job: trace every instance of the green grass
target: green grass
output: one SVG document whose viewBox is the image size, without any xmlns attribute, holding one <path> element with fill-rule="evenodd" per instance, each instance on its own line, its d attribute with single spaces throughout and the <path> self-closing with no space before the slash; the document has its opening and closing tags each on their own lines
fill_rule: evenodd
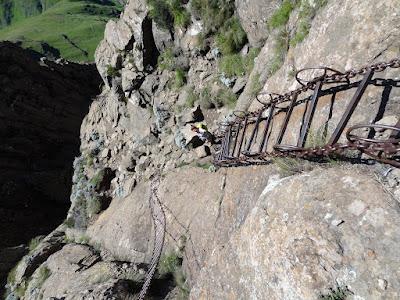
<svg viewBox="0 0 400 300">
<path fill-rule="evenodd" d="M 116 4 L 112 6 L 97 4 L 93 1 L 60 0 L 51 2 L 47 1 L 49 7 L 41 13 L 33 16 L 25 17 L 21 14 L 15 15 L 15 21 L 8 26 L 0 30 L 0 39 L 20 42 L 23 47 L 30 48 L 43 53 L 42 43 L 44 42 L 59 50 L 61 57 L 74 61 L 93 61 L 95 49 L 103 36 L 105 25 L 110 18 L 119 16 L 121 6 Z"/>
<path fill-rule="evenodd" d="M 173 86 L 175 89 L 179 89 L 185 85 L 186 83 L 186 74 L 182 69 L 178 68 L 175 70 L 175 74 Z"/>
<path fill-rule="evenodd" d="M 188 95 L 186 99 L 185 106 L 188 108 L 193 108 L 195 104 L 196 99 L 197 101 L 198 96 L 195 92 L 194 88 L 192 87 L 191 86 L 188 92 Z"/>
<path fill-rule="evenodd" d="M 256 97 L 263 87 L 261 82 L 260 81 L 260 74 L 258 73 L 257 72 L 254 76 L 254 77 L 250 83 L 250 95 L 252 98 Z"/>
<path fill-rule="evenodd" d="M 18 266 L 18 264 L 16 264 L 9 272 L 7 276 L 7 283 L 10 284 L 14 284 L 15 282 L 16 277 L 16 273 Z"/>
<path fill-rule="evenodd" d="M 31 251 L 35 250 L 42 240 L 43 240 L 44 236 L 38 236 L 36 237 L 31 239 L 28 245 L 29 251 Z"/>
<path fill-rule="evenodd" d="M 294 36 L 293 37 L 290 42 L 290 45 L 294 47 L 295 46 L 303 41 L 308 35 L 311 27 L 311 23 L 317 12 L 320 9 L 326 5 L 328 1 L 326 0 L 314 0 L 314 6 L 311 6 L 308 1 L 302 1 L 300 7 L 299 15 L 299 19 Z"/>
<path fill-rule="evenodd" d="M 173 50 L 172 48 L 168 48 L 163 52 L 162 52 L 158 58 L 158 66 L 161 71 L 166 70 L 173 71 L 175 68 L 175 59 L 174 55 Z"/>
<path fill-rule="evenodd" d="M 220 72 L 225 73 L 223 74 L 227 77 L 235 77 L 235 76 L 239 77 L 245 75 L 246 71 L 244 63 L 243 58 L 240 54 L 229 54 L 231 55 L 226 55 L 221 58 L 218 65 Z"/>
<path fill-rule="evenodd" d="M 238 77 L 250 74 L 254 66 L 254 61 L 260 52 L 260 48 L 252 48 L 246 56 L 242 56 L 241 54 L 233 54 L 225 55 L 220 58 L 218 65 L 220 72 L 224 73 L 226 77 L 234 77 L 234 76 Z"/>
<path fill-rule="evenodd" d="M 173 273 L 178 269 L 181 267 L 182 261 L 182 260 L 176 252 L 171 252 L 164 254 L 161 258 L 158 267 L 158 273 L 162 276 Z"/>
<path fill-rule="evenodd" d="M 205 36 L 206 35 L 217 32 L 220 27 L 233 15 L 235 7 L 235 0 L 192 0 L 190 3 L 191 11 L 195 18 L 203 20 Z"/>
<path fill-rule="evenodd" d="M 270 29 L 275 29 L 280 27 L 286 25 L 289 19 L 291 13 L 295 7 L 295 5 L 294 1 L 288 0 L 284 0 L 281 5 L 273 14 L 268 21 L 268 25 Z"/>
<path fill-rule="evenodd" d="M 309 169 L 309 166 L 307 165 L 307 161 L 295 158 L 287 157 L 276 157 L 272 159 L 272 162 L 277 166 L 279 173 L 282 177 L 286 177 L 301 173 Z"/>
<path fill-rule="evenodd" d="M 227 55 L 239 52 L 246 43 L 247 41 L 247 36 L 240 23 L 237 17 L 233 17 L 226 21 L 217 35 L 216 40 L 217 46 L 223 54 L 223 55 Z"/>
<path fill-rule="evenodd" d="M 40 288 L 46 280 L 50 277 L 51 273 L 50 269 L 49 269 L 45 266 L 41 266 L 38 271 L 36 284 L 36 288 Z"/>
<path fill-rule="evenodd" d="M 190 14 L 182 4 L 181 0 L 147 0 L 150 10 L 149 14 L 156 24 L 162 28 L 168 30 L 172 30 L 174 27 L 185 28 L 190 25 L 191 19 Z"/>
<path fill-rule="evenodd" d="M 110 65 L 108 65 L 107 68 L 107 76 L 111 77 L 115 77 L 120 75 L 119 71 L 115 68 Z"/>
<path fill-rule="evenodd" d="M 289 39 L 289 35 L 288 31 L 284 28 L 277 33 L 274 49 L 273 48 L 274 53 L 273 57 L 269 63 L 268 74 L 270 77 L 274 74 L 280 69 L 284 62 L 288 48 Z"/>
</svg>

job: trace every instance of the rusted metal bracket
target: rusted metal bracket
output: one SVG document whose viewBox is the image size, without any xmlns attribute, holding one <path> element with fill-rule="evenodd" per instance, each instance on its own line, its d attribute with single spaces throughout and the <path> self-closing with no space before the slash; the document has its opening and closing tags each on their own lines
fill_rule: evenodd
<svg viewBox="0 0 400 300">
<path fill-rule="evenodd" d="M 396 124 L 387 125 L 369 124 L 355 125 L 347 130 L 344 139 L 343 134 L 363 96 L 368 86 L 377 80 L 371 80 L 375 73 L 384 71 L 388 68 L 400 68 L 400 59 L 394 59 L 388 62 L 379 63 L 355 70 L 342 72 L 327 67 L 309 68 L 298 71 L 295 79 L 300 83 L 301 87 L 283 95 L 271 93 L 262 95 L 269 95 L 269 101 L 261 101 L 258 95 L 255 99 L 264 106 L 256 112 L 235 112 L 233 121 L 222 123 L 220 130 L 221 144 L 214 157 L 214 164 L 222 166 L 231 166 L 257 164 L 268 161 L 271 156 L 293 156 L 307 158 L 326 156 L 336 153 L 341 153 L 345 150 L 354 150 L 362 152 L 374 159 L 400 167 L 400 121 Z M 320 98 L 330 94 L 334 95 L 353 88 L 357 88 L 328 141 L 326 145 L 316 146 L 305 148 L 311 126 Z M 282 142 L 290 122 L 294 108 L 302 104 L 306 105 L 296 145 L 284 145 Z M 376 129 L 392 131 L 387 139 L 370 138 L 356 135 L 354 132 L 361 129 L 373 132 Z M 285 116 L 276 138 L 272 138 L 274 118 L 285 110 Z M 300 77 L 299 74 L 308 70 L 322 70 L 323 74 L 309 80 Z M 393 79 L 379 79 L 379 82 L 398 82 Z M 312 91 L 312 96 L 299 98 L 304 93 Z M 257 138 L 261 131 L 261 142 L 257 145 Z M 278 105 L 286 102 L 290 102 L 286 106 Z M 359 76 L 363 77 L 361 81 L 356 81 Z M 323 90 L 324 85 L 330 85 L 327 89 Z M 270 142 L 273 150 L 268 151 Z M 249 132 L 249 125 L 255 125 Z M 246 136 L 250 136 L 246 142 Z"/>
</svg>

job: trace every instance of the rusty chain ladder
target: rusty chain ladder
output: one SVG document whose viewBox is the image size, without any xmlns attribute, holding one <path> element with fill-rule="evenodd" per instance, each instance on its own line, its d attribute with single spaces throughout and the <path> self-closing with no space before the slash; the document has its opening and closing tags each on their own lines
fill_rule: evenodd
<svg viewBox="0 0 400 300">
<path fill-rule="evenodd" d="M 217 137 L 220 141 L 214 156 L 214 163 L 219 166 L 234 166 L 266 163 L 272 156 L 290 156 L 302 158 L 311 158 L 326 157 L 333 154 L 341 154 L 346 150 L 355 150 L 366 154 L 373 159 L 399 167 L 400 141 L 400 123 L 388 125 L 370 124 L 361 124 L 350 127 L 346 132 L 347 142 L 338 143 L 352 115 L 367 88 L 373 81 L 372 79 L 375 73 L 382 72 L 388 68 L 400 68 L 400 59 L 396 58 L 388 62 L 383 62 L 364 67 L 357 70 L 342 72 L 326 67 L 308 68 L 297 71 L 295 78 L 301 87 L 282 95 L 271 93 L 257 95 L 256 100 L 262 104 L 262 108 L 253 112 L 233 111 L 233 120 L 221 122 L 218 130 Z M 323 85 L 334 85 L 341 90 L 357 87 L 356 91 L 348 104 L 328 142 L 322 146 L 306 147 L 306 141 L 320 96 L 328 95 L 332 87 L 322 91 Z M 296 145 L 286 145 L 282 142 L 294 109 L 298 104 L 306 103 L 306 105 Z M 275 117 L 279 112 L 285 112 L 284 119 L 271 151 L 267 149 Z M 353 133 L 359 129 L 363 129 L 373 133 L 377 130 L 391 130 L 390 138 L 385 139 L 377 139 L 369 136 L 365 137 Z M 300 75 L 308 71 L 320 71 L 321 75 L 309 80 L 304 79 Z M 312 95 L 302 100 L 298 100 L 301 95 L 312 90 Z M 362 76 L 362 80 L 358 82 L 350 82 L 356 76 Z M 263 95 L 269 97 L 269 101 L 264 102 L 259 98 Z M 255 140 L 261 131 L 261 138 L 258 145 Z M 283 108 L 281 103 L 289 103 Z M 259 126 L 264 123 L 264 130 Z M 390 78 L 389 81 L 396 82 Z"/>
<path fill-rule="evenodd" d="M 160 185 L 160 176 L 156 175 L 151 182 L 150 189 L 149 204 L 152 218 L 154 226 L 154 243 L 152 255 L 148 270 L 145 276 L 145 280 L 139 295 L 139 300 L 144 300 L 152 280 L 155 273 L 160 259 L 164 244 L 165 240 L 166 226 L 166 220 L 165 213 L 163 209 L 162 204 L 157 194 L 159 183 Z"/>
</svg>

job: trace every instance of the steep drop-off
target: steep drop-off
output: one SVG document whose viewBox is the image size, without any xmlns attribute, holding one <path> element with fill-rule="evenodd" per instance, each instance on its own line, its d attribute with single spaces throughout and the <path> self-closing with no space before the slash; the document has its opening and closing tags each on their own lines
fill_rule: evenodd
<svg viewBox="0 0 400 300">
<path fill-rule="evenodd" d="M 26 243 L 35 236 L 50 233 L 64 218 L 68 206 L 71 184 L 71 163 L 80 150 L 79 130 L 83 117 L 87 114 L 91 100 L 99 91 L 100 80 L 94 65 L 82 65 L 66 62 L 55 63 L 42 58 L 36 53 L 24 50 L 14 44 L 2 42 L 0 46 L 0 141 L 0 252 L 4 248 Z M 3 269 L 5 262 L 1 261 L 1 272 L 8 271 Z"/>
</svg>

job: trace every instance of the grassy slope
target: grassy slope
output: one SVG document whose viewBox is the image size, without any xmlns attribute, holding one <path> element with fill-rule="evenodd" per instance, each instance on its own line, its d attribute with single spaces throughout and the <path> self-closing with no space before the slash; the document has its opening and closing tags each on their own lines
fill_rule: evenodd
<svg viewBox="0 0 400 300">
<path fill-rule="evenodd" d="M 58 0 L 43 1 L 54 5 L 47 6 L 45 11 L 38 15 L 30 17 L 25 17 L 17 14 L 12 24 L 0 30 L 0 40 L 4 40 L 17 41 L 21 42 L 23 47 L 30 48 L 42 52 L 41 42 L 45 42 L 51 46 L 58 49 L 63 57 L 70 60 L 79 61 L 93 61 L 94 57 L 94 52 L 99 42 L 103 37 L 104 28 L 106 23 L 109 18 L 117 16 L 121 7 L 115 4 L 111 5 L 97 4 L 101 1 Z M 17 1 L 27 1 L 25 0 L 14 0 Z M 77 46 L 72 45 L 70 41 Z M 67 36 L 68 40 L 64 37 Z"/>
</svg>

